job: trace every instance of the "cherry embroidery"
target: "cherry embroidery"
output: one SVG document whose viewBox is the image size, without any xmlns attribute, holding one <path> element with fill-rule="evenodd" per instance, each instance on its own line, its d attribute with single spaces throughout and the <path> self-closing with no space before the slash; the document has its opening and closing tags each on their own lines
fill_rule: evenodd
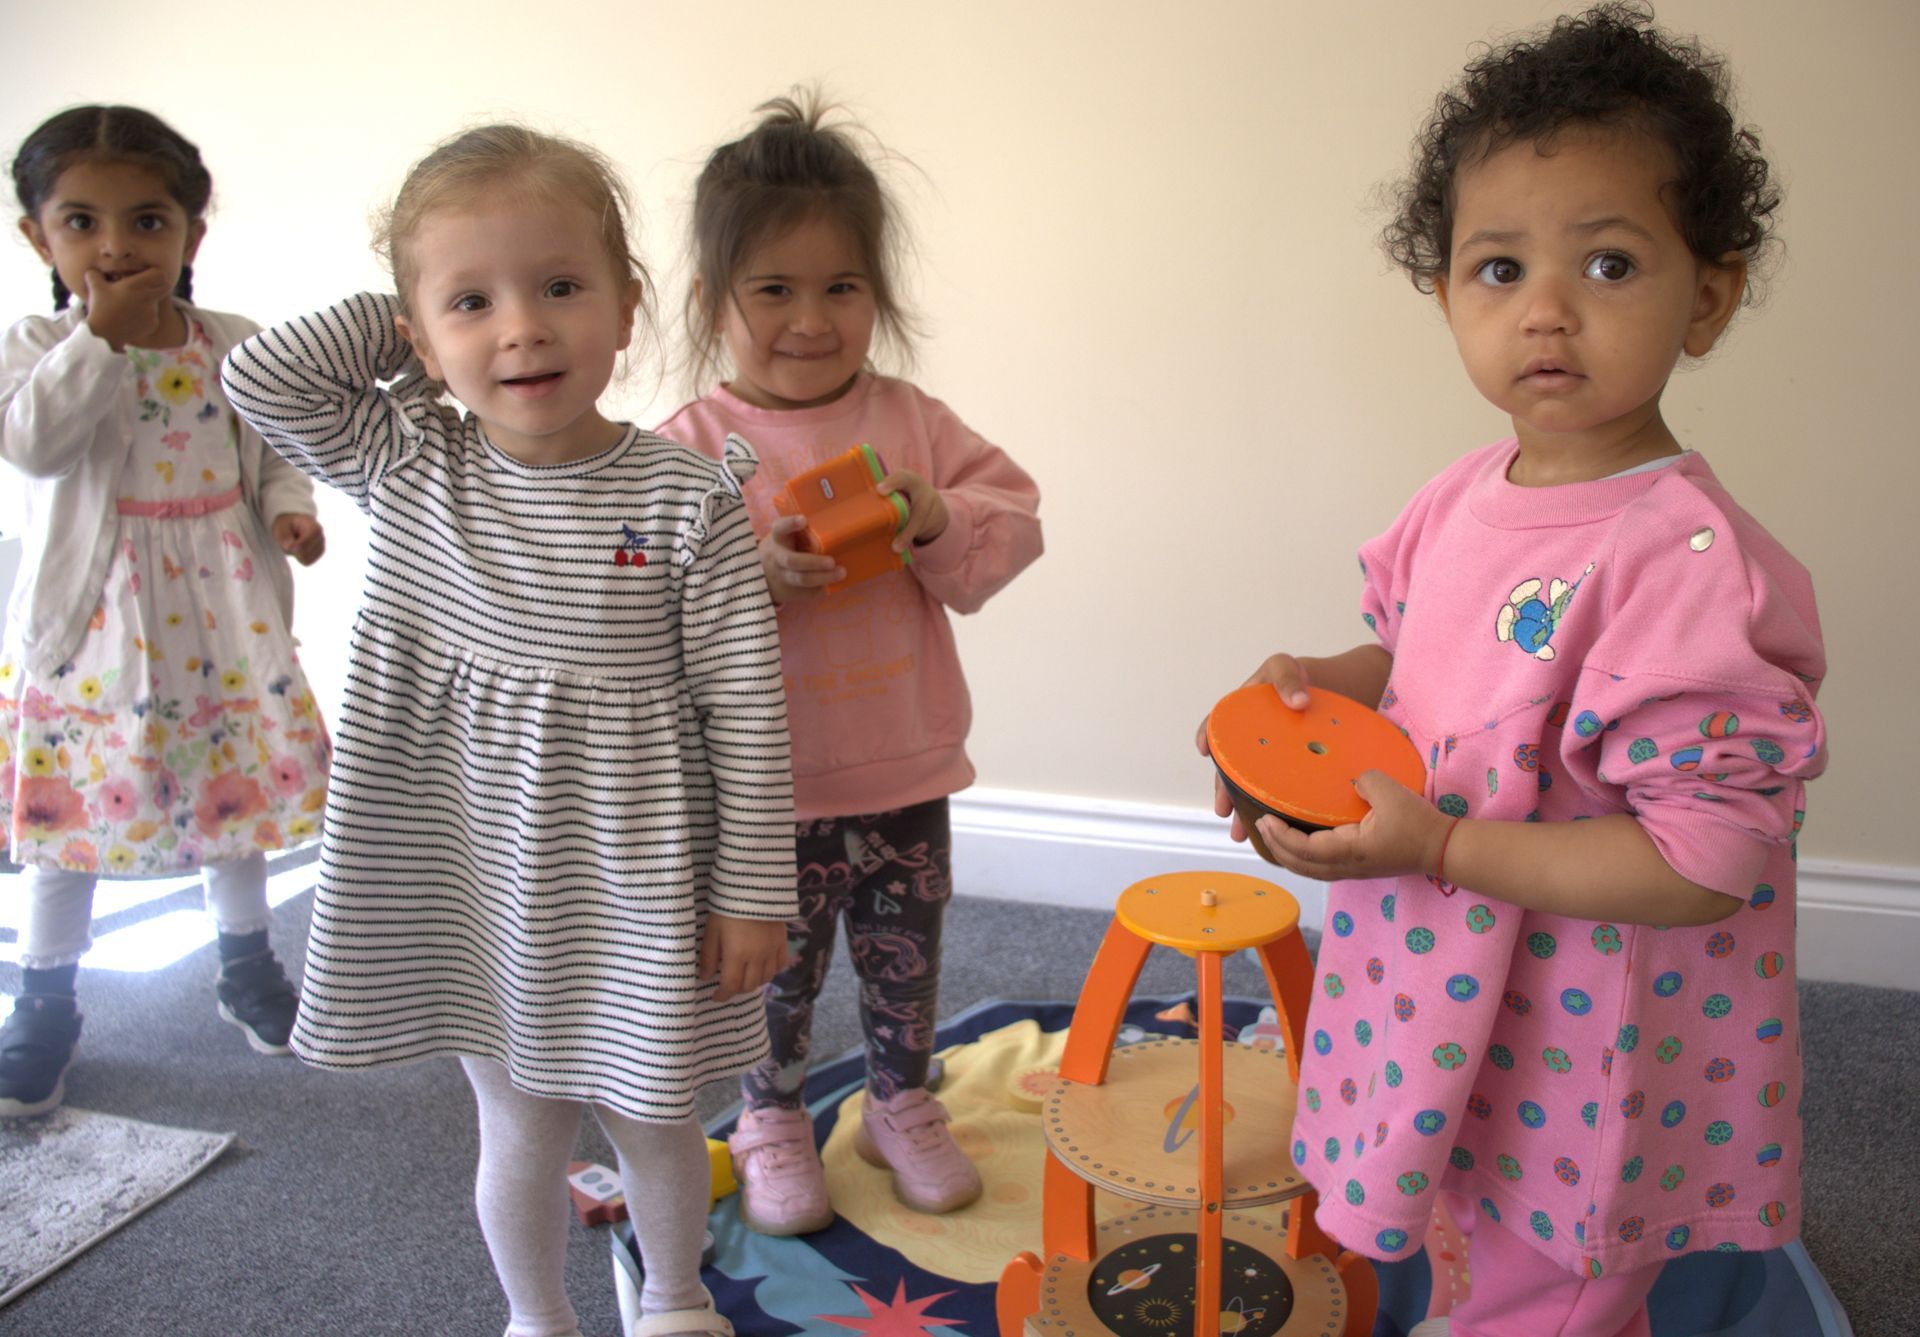
<svg viewBox="0 0 1920 1337">
<path fill-rule="evenodd" d="M 646 565 L 647 557 L 643 549 L 647 543 L 647 538 L 622 522 L 620 526 L 621 540 L 613 555 L 613 561 L 616 566 L 630 566 L 636 568 Z"/>
</svg>

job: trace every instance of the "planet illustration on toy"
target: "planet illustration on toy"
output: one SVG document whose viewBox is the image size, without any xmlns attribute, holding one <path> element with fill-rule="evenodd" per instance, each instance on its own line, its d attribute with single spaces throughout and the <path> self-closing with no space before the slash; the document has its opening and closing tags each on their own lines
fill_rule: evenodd
<svg viewBox="0 0 1920 1337">
<path fill-rule="evenodd" d="M 1399 727 L 1373 709 L 1335 692 L 1309 687 L 1307 708 L 1298 710 L 1286 705 L 1273 685 L 1253 682 L 1225 696 L 1211 709 L 1206 728 L 1208 746 L 1221 780 L 1256 851 L 1271 862 L 1272 856 L 1254 825 L 1261 816 L 1274 815 L 1301 831 L 1312 832 L 1361 821 L 1371 809 L 1353 787 L 1355 777 L 1377 768 L 1418 794 L 1424 790 L 1425 768 L 1416 749 Z"/>
<path fill-rule="evenodd" d="M 1105 1256 L 1088 1283 L 1085 1295 L 1096 1320 L 1111 1332 L 1129 1333 L 1193 1331 L 1197 1275 L 1196 1236 L 1183 1233 L 1134 1238 Z M 1218 1332 L 1246 1337 L 1278 1337 L 1294 1310 L 1296 1295 L 1286 1272 L 1264 1253 L 1229 1237 L 1223 1243 Z"/>
<path fill-rule="evenodd" d="M 1122 1271 L 1116 1281 L 1106 1292 L 1108 1298 L 1143 1289 L 1160 1270 L 1162 1264 L 1155 1262 L 1142 1269 L 1127 1269 Z"/>
</svg>

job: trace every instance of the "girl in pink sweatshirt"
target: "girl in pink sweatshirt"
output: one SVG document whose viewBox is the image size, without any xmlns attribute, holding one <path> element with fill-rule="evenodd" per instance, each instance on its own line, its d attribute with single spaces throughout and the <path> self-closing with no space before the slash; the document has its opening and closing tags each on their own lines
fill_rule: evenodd
<svg viewBox="0 0 1920 1337">
<path fill-rule="evenodd" d="M 1259 831 L 1287 869 L 1331 882 L 1291 1152 L 1323 1196 L 1318 1219 L 1344 1245 L 1384 1260 L 1417 1250 L 1438 1196 L 1472 1236 L 1472 1293 L 1450 1316 L 1452 1337 L 1646 1334 L 1646 1297 L 1664 1261 L 1693 1250 L 1776 1248 L 1800 1231 L 1800 1045 L 1794 977 L 1794 850 L 1806 782 L 1825 768 L 1825 730 L 1813 700 L 1826 664 L 1809 576 L 1677 439 L 1661 415 L 1662 389 L 1678 360 L 1707 354 L 1740 304 L 1778 197 L 1754 136 L 1731 117 L 1721 64 L 1632 12 L 1607 5 L 1476 59 L 1424 128 L 1388 250 L 1441 305 L 1474 386 L 1511 417 L 1514 436 L 1468 454 L 1427 485 L 1361 554 L 1370 642 L 1325 659 L 1275 655 L 1253 675 L 1299 706 L 1310 683 L 1379 706 L 1428 761 L 1424 793 L 1370 771 L 1356 783 L 1373 810 L 1360 824 L 1307 834 L 1264 816 Z M 1449 1331 L 1436 1317 L 1416 1337 Z"/>
<path fill-rule="evenodd" d="M 790 926 L 795 958 L 765 992 L 772 1056 L 743 1078 L 744 1112 L 730 1141 L 747 1224 L 766 1233 L 793 1234 L 825 1227 L 833 1218 L 809 1117 L 801 1101 L 813 1008 L 843 915 L 860 984 L 869 1078 L 858 1148 L 871 1163 L 891 1169 L 899 1198 L 918 1211 L 947 1212 L 978 1197 L 981 1179 L 948 1131 L 946 1110 L 926 1090 L 935 1020 L 942 916 L 951 893 L 948 797 L 975 777 L 964 746 L 972 715 L 947 612 L 973 613 L 1042 552 L 1037 485 L 1016 463 L 913 384 L 871 372 L 868 355 L 876 334 L 906 349 L 911 331 L 895 282 L 896 211 L 847 131 L 823 124 L 824 107 L 783 98 L 764 104 L 755 129 L 712 153 L 698 180 L 694 211 L 695 275 L 687 308 L 696 370 L 705 374 L 730 361 L 733 375 L 662 423 L 661 434 L 717 455 L 730 433 L 752 442 L 762 467 L 744 494 L 778 616 L 792 733 L 800 916 Z M 845 573 L 832 557 L 798 550 L 801 518 L 776 518 L 773 499 L 794 476 L 864 443 L 890 467 L 878 488 L 902 501 L 907 516 L 892 541 L 903 567 L 831 593 Z"/>
</svg>

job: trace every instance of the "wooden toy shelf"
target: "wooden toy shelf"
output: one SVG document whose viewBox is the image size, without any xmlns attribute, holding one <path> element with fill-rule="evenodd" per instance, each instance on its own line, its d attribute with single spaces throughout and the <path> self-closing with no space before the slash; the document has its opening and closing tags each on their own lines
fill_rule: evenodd
<svg viewBox="0 0 1920 1337">
<path fill-rule="evenodd" d="M 1255 878 L 1230 873 L 1179 873 L 1141 882 L 1123 892 L 1077 1005 L 1060 1068 L 1061 1081 L 1042 1107 L 1047 1146 L 1043 1190 L 1044 1257 L 1023 1252 L 1004 1269 L 996 1301 L 1000 1337 L 1081 1337 L 1232 1333 L 1250 1337 L 1365 1337 L 1371 1330 L 1377 1292 L 1369 1262 L 1341 1253 L 1313 1221 L 1314 1193 L 1287 1158 L 1311 965 L 1298 929 L 1298 904 L 1283 889 Z M 1176 948 L 1198 963 L 1199 1040 L 1158 1039 L 1114 1050 L 1125 1007 L 1149 950 L 1156 944 Z M 1252 947 L 1261 960 L 1285 1038 L 1285 1055 L 1233 1045 L 1223 1039 L 1222 963 L 1226 954 Z M 1147 1205 L 1141 1210 L 1095 1224 L 1095 1188 Z"/>
</svg>

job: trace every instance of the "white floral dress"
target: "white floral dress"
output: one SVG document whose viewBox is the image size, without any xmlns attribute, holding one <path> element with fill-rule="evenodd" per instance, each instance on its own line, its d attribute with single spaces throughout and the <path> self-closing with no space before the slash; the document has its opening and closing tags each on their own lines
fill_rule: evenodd
<svg viewBox="0 0 1920 1337">
<path fill-rule="evenodd" d="M 15 862 L 121 876 L 171 875 L 317 838 L 331 749 L 273 589 L 246 537 L 236 443 L 239 424 L 221 391 L 210 341 L 198 321 L 191 321 L 188 344 L 173 350 L 127 349 L 136 372 L 133 441 L 122 480 L 116 541 L 101 600 L 73 657 L 44 681 L 27 671 L 12 628 L 0 653 L 0 810 Z"/>
</svg>

